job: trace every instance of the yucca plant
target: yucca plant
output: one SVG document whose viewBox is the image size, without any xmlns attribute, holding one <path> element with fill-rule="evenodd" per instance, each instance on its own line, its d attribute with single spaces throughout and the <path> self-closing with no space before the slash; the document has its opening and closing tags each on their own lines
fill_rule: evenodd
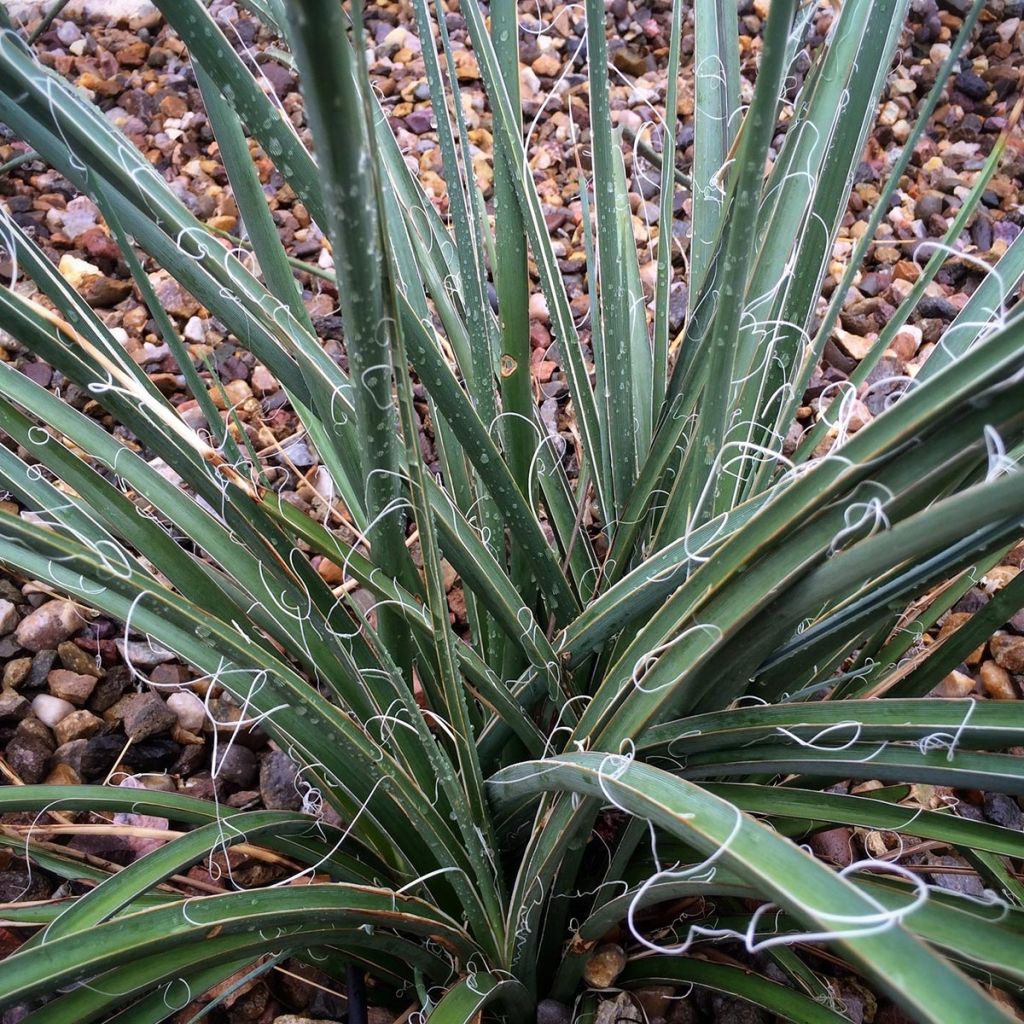
<svg viewBox="0 0 1024 1024">
<path fill-rule="evenodd" d="M 493 118 L 495 203 L 489 215 L 475 185 L 444 6 L 414 1 L 448 188 L 444 220 L 411 174 L 368 81 L 359 0 L 251 0 L 245 5 L 281 38 L 274 57 L 299 71 L 312 148 L 274 104 L 199 0 L 160 0 L 161 10 L 187 47 L 254 258 L 243 257 L 188 212 L 161 176 L 85 97 L 40 63 L 13 29 L 0 35 L 0 121 L 97 204 L 209 430 L 182 416 L 24 230 L 5 216 L 2 235 L 16 275 L 0 293 L 1 326 L 92 400 L 82 412 L 0 361 L 0 478 L 23 512 L 0 511 L 0 560 L 9 570 L 99 610 L 191 664 L 301 765 L 309 812 L 237 811 L 174 793 L 96 786 L 4 787 L 0 811 L 132 811 L 169 817 L 181 834 L 117 873 L 89 870 L 28 836 L 20 850 L 48 869 L 92 884 L 74 901 L 4 908 L 5 922 L 37 929 L 0 967 L 0 1005 L 34 1004 L 30 1022 L 154 1021 L 241 971 L 254 978 L 289 954 L 342 978 L 352 965 L 368 974 L 381 1006 L 403 993 L 429 1021 L 532 1020 L 540 1000 L 561 1001 L 582 1021 L 596 1012 L 594 949 L 613 935 L 629 955 L 609 986 L 697 985 L 736 995 L 798 1023 L 846 1021 L 829 975 L 857 975 L 920 1021 L 1000 1021 L 1024 974 L 1020 832 L 915 804 L 913 784 L 1022 794 L 1023 705 L 927 695 L 1024 602 L 1024 573 L 942 643 L 914 644 L 1024 533 L 1024 480 L 1014 464 L 1024 438 L 1024 322 L 1010 307 L 1024 268 L 1024 235 L 1011 245 L 890 408 L 852 433 L 848 407 L 956 244 L 1007 144 L 1001 136 L 904 304 L 795 450 L 783 446 L 862 259 L 983 5 L 975 2 L 828 302 L 820 299 L 852 181 L 904 23 L 906 0 L 846 0 L 795 97 L 784 88 L 814 6 L 772 0 L 750 104 L 740 104 L 738 41 L 729 4 L 697 0 L 688 316 L 679 338 L 669 331 L 677 92 L 683 3 L 672 10 L 662 151 L 657 286 L 649 303 L 638 270 L 622 143 L 609 114 L 604 4 L 586 0 L 593 172 L 579 183 L 589 260 L 589 338 L 574 320 L 523 146 L 514 5 L 461 3 Z M 224 397 L 211 366 L 197 363 L 153 292 L 143 260 L 170 272 L 281 384 L 332 485 L 316 519 L 288 503 L 241 423 L 214 403 Z M 256 173 L 248 140 L 257 141 L 330 240 L 344 326 L 345 370 L 318 338 Z M 967 857 L 990 895 L 984 901 L 933 888 L 892 858 L 834 871 L 799 843 L 840 824 L 914 837 Z M 238 842 L 270 849 L 300 865 L 303 883 L 185 898 L 161 883 Z M 531 388 L 528 302 L 538 280 L 569 388 L 571 445 L 541 422 Z M 457 636 L 447 602 L 442 558 L 457 570 L 469 627 Z M 344 571 L 333 589 L 311 565 L 318 554 Z M 834 784 L 847 779 L 882 784 L 857 796 Z M 419 438 L 426 427 L 438 464 L 428 467 Z"/>
</svg>

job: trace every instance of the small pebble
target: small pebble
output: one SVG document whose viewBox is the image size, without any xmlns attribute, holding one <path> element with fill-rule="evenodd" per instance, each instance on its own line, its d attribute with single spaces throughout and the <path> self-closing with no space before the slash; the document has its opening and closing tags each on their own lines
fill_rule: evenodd
<svg viewBox="0 0 1024 1024">
<path fill-rule="evenodd" d="M 584 969 L 584 978 L 588 985 L 595 988 L 604 989 L 611 987 L 626 966 L 626 956 L 622 947 L 616 944 L 606 944 L 601 946 L 590 956 Z"/>
<path fill-rule="evenodd" d="M 1018 674 L 1024 673 L 1024 637 L 1005 634 L 997 634 L 989 640 L 989 647 L 996 664 L 1011 673 Z"/>
<path fill-rule="evenodd" d="M 0 636 L 8 634 L 13 631 L 18 624 L 19 618 L 16 606 L 9 600 L 3 598 L 0 602 Z"/>
<path fill-rule="evenodd" d="M 171 730 L 178 722 L 177 716 L 157 694 L 151 693 L 134 694 L 125 699 L 126 705 L 123 718 L 123 724 L 126 735 L 134 741 L 142 740 Z"/>
<path fill-rule="evenodd" d="M 53 728 L 61 721 L 76 710 L 73 704 L 63 699 L 47 694 L 40 694 L 32 700 L 32 709 L 37 718 L 47 726 Z"/>
<path fill-rule="evenodd" d="M 12 689 L 4 689 L 0 694 L 0 722 L 10 723 L 19 721 L 25 718 L 30 710 L 29 702 L 21 695 Z"/>
<path fill-rule="evenodd" d="M 56 763 L 44 780 L 47 785 L 78 785 L 82 783 L 82 779 L 73 767 L 65 763 Z"/>
<path fill-rule="evenodd" d="M 71 602 L 64 600 L 51 600 L 30 612 L 20 623 L 14 633 L 19 644 L 30 651 L 37 652 L 55 647 L 61 642 L 66 640 L 84 624 L 85 620 Z"/>
<path fill-rule="evenodd" d="M 27 784 L 39 783 L 45 777 L 55 745 L 50 731 L 44 723 L 37 718 L 28 717 L 20 722 L 5 750 L 7 763 L 21 781 Z"/>
<path fill-rule="evenodd" d="M 48 675 L 48 685 L 51 694 L 80 707 L 86 703 L 96 687 L 97 681 L 96 676 L 83 674 L 63 669 L 54 669 Z"/>
<path fill-rule="evenodd" d="M 13 659 L 5 664 L 3 675 L 3 687 L 16 688 L 26 679 L 32 666 L 32 659 L 27 657 Z"/>
<path fill-rule="evenodd" d="M 979 677 L 985 692 L 990 698 L 998 700 L 1018 700 L 1018 694 L 1009 672 L 994 661 L 988 660 L 983 662 L 979 670 Z"/>
<path fill-rule="evenodd" d="M 934 690 L 932 695 L 945 698 L 961 698 L 967 696 L 974 688 L 974 680 L 968 675 L 955 669 L 941 681 Z"/>
<path fill-rule="evenodd" d="M 175 655 L 156 644 L 152 644 L 147 641 L 126 641 L 122 638 L 117 638 L 115 643 L 123 658 L 127 664 L 140 668 L 151 668 L 155 666 L 175 659 Z"/>
<path fill-rule="evenodd" d="M 256 757 L 252 751 L 238 743 L 233 743 L 221 752 L 212 770 L 215 778 L 244 789 L 251 787 L 256 780 L 258 769 Z"/>
<path fill-rule="evenodd" d="M 97 733 L 103 724 L 102 720 L 87 710 L 77 710 L 65 717 L 53 727 L 54 735 L 58 744 L 62 745 L 78 740 L 88 739 Z"/>
<path fill-rule="evenodd" d="M 298 777 L 298 767 L 287 754 L 281 751 L 271 751 L 262 758 L 259 777 L 259 786 L 264 805 L 267 809 L 284 810 L 299 810 L 302 806 L 302 798 L 297 787 Z"/>
<path fill-rule="evenodd" d="M 105 674 L 103 669 L 97 665 L 95 657 L 88 654 L 74 642 L 64 641 L 57 645 L 57 653 L 63 668 L 72 672 L 92 676 L 97 679 L 102 678 Z"/>
<path fill-rule="evenodd" d="M 182 729 L 194 734 L 200 733 L 207 718 L 206 708 L 203 701 L 195 694 L 190 691 L 183 690 L 171 694 L 167 700 L 167 705 L 175 714 Z"/>
</svg>

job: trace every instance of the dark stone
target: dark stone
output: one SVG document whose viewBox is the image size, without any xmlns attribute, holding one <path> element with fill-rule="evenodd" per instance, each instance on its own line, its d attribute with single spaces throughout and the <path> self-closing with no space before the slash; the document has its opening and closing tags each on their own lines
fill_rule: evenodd
<svg viewBox="0 0 1024 1024">
<path fill-rule="evenodd" d="M 0 872 L 0 902 L 8 903 L 49 899 L 53 891 L 53 883 L 36 866 L 32 870 L 17 868 Z"/>
<path fill-rule="evenodd" d="M 298 810 L 302 807 L 302 798 L 297 787 L 298 777 L 298 767 L 286 753 L 274 750 L 267 753 L 262 759 L 260 769 L 259 786 L 264 805 L 267 809 Z"/>
<path fill-rule="evenodd" d="M 953 320 L 958 312 L 956 308 L 947 298 L 936 296 L 925 296 L 921 300 L 917 308 L 920 317 L 929 319 L 934 318 L 943 320 L 947 322 Z"/>
<path fill-rule="evenodd" d="M 38 361 L 25 363 L 21 368 L 21 372 L 27 377 L 40 386 L 45 388 L 49 387 L 53 374 L 52 368 L 44 362 Z"/>
<path fill-rule="evenodd" d="M 192 796 L 198 799 L 213 800 L 217 797 L 215 784 L 208 772 L 202 771 L 182 780 L 179 786 L 179 792 L 185 795 Z"/>
<path fill-rule="evenodd" d="M 984 886 L 980 879 L 974 873 L 956 873 L 936 872 L 932 877 L 933 884 L 942 889 L 978 898 L 984 897 Z M 957 868 L 969 868 L 967 862 L 960 858 L 949 856 L 933 856 L 929 855 L 925 864 L 937 866 L 945 866 Z"/>
<path fill-rule="evenodd" d="M 1015 800 L 1006 794 L 996 793 L 985 794 L 984 801 L 984 807 L 985 815 L 990 822 L 1018 832 L 1024 829 L 1024 814 Z"/>
<path fill-rule="evenodd" d="M 76 836 L 68 843 L 71 848 L 85 854 L 125 866 L 138 858 L 137 848 L 132 838 L 118 831 L 111 830 L 102 834 Z"/>
<path fill-rule="evenodd" d="M 87 707 L 95 713 L 100 714 L 107 710 L 117 702 L 131 683 L 131 671 L 124 665 L 111 668 L 104 678 L 100 680 L 93 692 Z"/>
<path fill-rule="evenodd" d="M 426 108 L 412 111 L 405 117 L 405 122 L 409 131 L 417 135 L 422 135 L 427 133 L 433 128 L 433 111 L 429 108 Z"/>
<path fill-rule="evenodd" d="M 926 220 L 930 217 L 937 215 L 941 215 L 945 204 L 945 199 L 943 195 L 936 191 L 928 191 L 921 196 L 916 202 L 915 207 L 915 216 L 920 219 Z"/>
<path fill-rule="evenodd" d="M 915 40 L 920 44 L 924 46 L 929 46 L 938 40 L 941 33 L 942 27 L 941 21 L 936 13 L 929 13 L 922 21 L 915 33 Z"/>
<path fill-rule="evenodd" d="M 955 88 L 965 96 L 971 99 L 978 101 L 985 99 L 990 91 L 988 84 L 978 75 L 968 70 L 957 75 L 955 82 Z"/>
<path fill-rule="evenodd" d="M 573 1018 L 571 1007 L 565 1004 L 552 999 L 546 999 L 537 1004 L 536 1024 L 571 1024 Z"/>
<path fill-rule="evenodd" d="M 322 339 L 332 339 L 339 340 L 343 338 L 343 333 L 344 325 L 341 317 L 337 315 L 327 315 L 320 317 L 315 317 L 313 320 L 314 329 L 317 335 Z"/>
<path fill-rule="evenodd" d="M 323 988 L 315 988 L 307 1012 L 311 1018 L 334 1020 L 341 1020 L 345 1015 L 347 1011 L 346 1001 L 343 997 Z"/>
<path fill-rule="evenodd" d="M 184 777 L 192 775 L 205 763 L 207 756 L 207 751 L 204 745 L 189 744 L 182 747 L 181 753 L 171 769 L 172 773 Z"/>
<path fill-rule="evenodd" d="M 5 754 L 8 764 L 25 784 L 35 784 L 42 781 L 48 770 L 50 758 L 55 748 L 55 743 L 49 729 L 36 718 L 26 718 L 19 723 L 12 738 L 7 745 Z"/>
<path fill-rule="evenodd" d="M 216 778 L 220 781 L 226 782 L 241 788 L 249 788 L 257 779 L 258 767 L 256 756 L 251 750 L 237 743 L 233 743 L 220 751 L 213 770 Z"/>
<path fill-rule="evenodd" d="M 57 652 L 53 650 L 43 650 L 36 653 L 32 659 L 32 665 L 22 687 L 30 690 L 43 688 L 46 684 L 48 675 L 57 658 Z"/>
<path fill-rule="evenodd" d="M 229 796 L 225 802 L 231 807 L 237 809 L 253 809 L 258 808 L 260 801 L 260 795 L 258 790 L 241 790 Z"/>
<path fill-rule="evenodd" d="M 282 99 L 297 88 L 296 79 L 293 73 L 283 66 L 273 61 L 267 61 L 261 65 L 261 72 L 270 82 L 277 96 Z"/>
<path fill-rule="evenodd" d="M 177 717 L 160 696 L 151 692 L 134 695 L 126 699 L 127 705 L 124 716 L 123 724 L 126 735 L 136 742 L 172 730 L 177 723 Z"/>
<path fill-rule="evenodd" d="M 122 93 L 119 99 L 119 104 L 127 113 L 137 116 L 146 120 L 150 120 L 156 112 L 158 104 L 154 96 L 142 89 L 131 89 Z"/>
<path fill-rule="evenodd" d="M 124 757 L 125 762 L 136 772 L 165 772 L 178 761 L 182 746 L 166 736 L 153 736 L 129 747 Z"/>
<path fill-rule="evenodd" d="M 979 215 L 974 222 L 970 230 L 972 241 L 980 253 L 986 253 L 992 248 L 993 240 L 993 232 L 991 222 L 987 216 Z"/>
<path fill-rule="evenodd" d="M 768 1019 L 762 1010 L 750 1003 L 727 996 L 716 995 L 712 996 L 712 1004 L 714 1011 L 713 1020 L 718 1024 L 764 1024 Z"/>
<path fill-rule="evenodd" d="M 113 768 L 126 744 L 126 739 L 118 730 L 99 734 L 86 741 L 87 745 L 82 754 L 80 773 L 85 780 L 94 780 L 105 776 Z"/>
</svg>

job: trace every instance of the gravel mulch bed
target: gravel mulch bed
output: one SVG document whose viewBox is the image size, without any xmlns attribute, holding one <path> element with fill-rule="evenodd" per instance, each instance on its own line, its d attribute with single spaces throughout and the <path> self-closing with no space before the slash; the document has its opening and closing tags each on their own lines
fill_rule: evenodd
<svg viewBox="0 0 1024 1024">
<path fill-rule="evenodd" d="M 288 757 L 209 679 L 103 617 L 60 599 L 37 581 L 0 578 L 0 769 L 6 783 L 99 783 L 180 791 L 237 808 L 311 808 L 316 800 Z M 947 98 L 915 153 L 800 410 L 802 428 L 812 424 L 907 294 L 933 241 L 942 237 L 1020 95 L 1024 60 L 1024 12 L 1020 3 L 991 0 Z M 181 42 L 152 14 L 127 23 L 57 19 L 40 40 L 41 60 L 90 94 L 168 181 L 194 214 L 228 238 L 239 232 L 238 214 Z M 531 164 L 574 310 L 581 321 L 588 310 L 578 178 L 587 168 L 588 109 L 582 8 L 546 0 L 521 7 L 522 88 Z M 28 158 L 0 176 L 0 197 L 17 223 L 28 229 L 193 426 L 203 422 L 94 205 L 43 163 Z M 276 484 L 289 500 L 321 516 L 329 499 L 316 458 L 275 380 L 201 305 L 156 266 L 148 266 L 158 295 L 197 359 L 210 356 L 245 431 L 277 470 Z M 981 279 L 981 264 L 994 262 L 1024 227 L 1024 142 L 1015 137 L 956 255 L 941 270 L 910 325 L 900 333 L 856 400 L 848 429 L 856 430 L 879 412 L 886 396 L 870 386 L 883 378 L 913 374 Z M 834 290 L 890 165 L 969 5 L 963 0 L 914 0 L 899 65 L 891 75 L 840 234 L 824 296 Z M 367 12 L 374 80 L 402 148 L 442 214 L 448 204 L 414 20 L 410 5 L 384 0 Z M 648 141 L 663 104 L 669 3 L 610 0 L 613 119 L 633 137 Z M 4 815 L 0 837 L 51 844 L 87 865 L 125 865 L 160 842 L 167 820 L 120 814 L 103 834 L 69 834 L 68 824 L 109 824 L 107 817 Z M 283 1024 L 341 1019 L 345 1006 L 325 977 L 295 961 L 232 994 L 208 1019 Z M 341 357 L 337 293 L 317 272 L 332 267 L 323 236 L 267 158 L 253 146 L 268 202 L 290 254 L 312 266 L 302 277 L 309 311 L 326 346 Z M 940 696 L 1018 701 L 1024 682 L 1023 611 L 938 686 Z M 536 396 L 546 429 L 574 444 L 567 388 L 539 292 L 531 303 L 532 364 Z M 294 75 L 262 52 L 271 42 L 262 27 L 236 4 L 214 0 L 211 9 L 248 60 L 258 62 L 268 91 L 301 129 L 301 106 Z M 453 9 L 446 17 L 466 105 L 473 166 L 485 197 L 490 198 L 492 139 L 463 17 Z M 174 880 L 177 890 L 195 895 L 286 878 L 289 866 L 232 850 Z M 648 1021 L 754 1022 L 765 1017 L 730 1000 L 651 989 L 641 998 Z M 642 281 L 653 295 L 652 241 L 661 229 L 654 166 L 633 150 L 626 157 Z M 55 899 L 83 891 L 84 884 L 32 867 L 10 845 L 0 846 L 0 903 Z M 916 787 L 921 806 L 957 805 L 957 813 L 1018 829 L 1024 826 L 1020 803 L 1012 798 Z M 814 837 L 815 852 L 838 865 L 892 853 L 885 833 L 839 828 Z M 1024 546 L 977 584 L 922 644 L 940 641 L 977 611 L 1024 564 Z M 1 334 L 0 357 L 72 404 L 103 419 L 91 398 Z M 924 843 L 900 861 L 924 871 L 934 883 L 972 894 L 981 883 L 969 868 Z M 689 229 L 689 194 L 679 189 L 670 228 L 679 246 L 671 310 L 672 329 L 680 329 L 687 302 L 681 251 Z M 851 1019 L 895 1024 L 904 1018 L 848 978 L 835 983 Z M 749 94 L 768 0 L 753 0 L 740 8 L 744 91 Z M 680 85 L 677 157 L 684 171 L 692 158 L 693 80 L 688 68 Z M 823 2 L 812 22 L 808 46 L 821 44 L 833 15 Z M 644 1020 L 627 998 L 609 1004 L 609 1020 Z M 24 145 L 0 135 L 0 164 L 23 157 Z M 0 953 L 16 949 L 24 933 L 0 928 Z M 321 559 L 318 569 L 331 584 L 341 584 L 339 568 Z M 452 615 L 465 615 L 457 585 L 450 578 Z M 683 65 L 694 49 L 689 17 L 683 39 Z M 560 1007 L 547 1006 L 548 1022 L 565 1019 Z M 378 1009 L 374 1021 L 394 1021 L 395 1013 Z M 12 1010 L 1 1024 L 15 1024 L 23 1015 Z"/>
</svg>

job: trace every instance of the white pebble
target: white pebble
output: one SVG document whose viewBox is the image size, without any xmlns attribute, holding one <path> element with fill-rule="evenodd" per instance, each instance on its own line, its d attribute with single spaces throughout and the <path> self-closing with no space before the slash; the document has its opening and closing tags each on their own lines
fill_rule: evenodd
<svg viewBox="0 0 1024 1024">
<path fill-rule="evenodd" d="M 200 733 L 207 716 L 204 703 L 198 696 L 190 691 L 179 691 L 172 694 L 167 700 L 168 707 L 176 714 L 181 728 L 194 734 Z"/>
<path fill-rule="evenodd" d="M 32 709 L 37 718 L 47 726 L 52 728 L 77 709 L 70 702 L 47 694 L 40 694 L 32 700 Z"/>
<path fill-rule="evenodd" d="M 184 336 L 187 341 L 198 343 L 204 343 L 206 336 L 205 326 L 202 320 L 197 316 L 192 316 L 187 322 L 184 331 Z"/>
</svg>

